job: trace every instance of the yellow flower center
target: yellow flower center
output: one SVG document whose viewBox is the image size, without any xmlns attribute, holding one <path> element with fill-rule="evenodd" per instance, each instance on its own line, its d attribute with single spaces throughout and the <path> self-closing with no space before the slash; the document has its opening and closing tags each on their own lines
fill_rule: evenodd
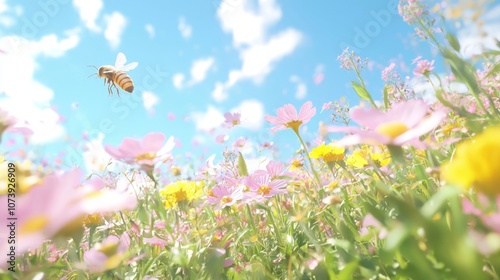
<svg viewBox="0 0 500 280">
<path fill-rule="evenodd" d="M 101 252 L 107 256 L 110 257 L 116 254 L 117 252 L 117 250 L 120 244 L 119 242 L 114 243 L 112 242 L 107 243 L 109 244 L 103 245 L 97 250 L 100 252 Z"/>
<path fill-rule="evenodd" d="M 387 123 L 379 125 L 376 129 L 377 132 L 393 139 L 404 133 L 409 130 L 408 126 L 406 124 L 399 122 L 393 122 L 391 123 Z"/>
<path fill-rule="evenodd" d="M 238 120 L 233 120 L 232 122 L 233 126 L 239 125 L 240 123 L 240 121 Z"/>
<path fill-rule="evenodd" d="M 263 195 L 267 195 L 271 191 L 271 187 L 266 185 L 262 185 L 264 186 L 260 186 L 258 190 L 258 194 Z"/>
<path fill-rule="evenodd" d="M 99 213 L 93 213 L 95 214 L 90 214 L 86 215 L 84 220 L 84 224 L 88 226 L 96 226 L 101 224 L 104 220 L 101 214 Z"/>
<path fill-rule="evenodd" d="M 48 221 L 47 217 L 41 215 L 37 215 L 29 219 L 20 227 L 19 232 L 21 234 L 29 234 L 40 230 L 45 227 L 48 222 Z"/>
<path fill-rule="evenodd" d="M 146 160 L 152 160 L 156 158 L 156 153 L 154 152 L 147 152 L 149 153 L 142 154 L 137 156 L 136 159 L 137 161 Z"/>
<path fill-rule="evenodd" d="M 207 195 L 212 197 L 216 197 L 215 196 L 213 192 L 212 189 L 211 189 L 207 191 Z"/>
<path fill-rule="evenodd" d="M 232 202 L 232 198 L 227 196 L 223 196 L 221 200 L 223 203 L 228 203 Z"/>
</svg>

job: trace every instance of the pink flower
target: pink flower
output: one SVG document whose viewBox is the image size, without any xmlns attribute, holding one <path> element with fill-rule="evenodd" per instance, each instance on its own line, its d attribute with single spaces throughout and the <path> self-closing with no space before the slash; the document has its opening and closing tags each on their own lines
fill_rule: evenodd
<svg viewBox="0 0 500 280">
<path fill-rule="evenodd" d="M 302 105 L 302 106 L 298 115 L 297 111 L 293 105 L 289 104 L 285 104 L 284 106 L 277 109 L 277 116 L 266 115 L 265 119 L 268 122 L 275 125 L 271 130 L 275 132 L 278 130 L 284 130 L 290 128 L 298 134 L 298 128 L 303 124 L 307 123 L 314 116 L 316 112 L 316 108 L 313 107 L 311 100 Z"/>
<path fill-rule="evenodd" d="M 215 139 L 216 143 L 217 143 L 221 144 L 225 142 L 229 139 L 229 135 L 225 134 L 221 134 L 217 135 Z"/>
<path fill-rule="evenodd" d="M 426 147 L 418 138 L 438 126 L 446 114 L 441 111 L 432 113 L 428 116 L 429 109 L 429 105 L 422 100 L 410 100 L 403 102 L 394 104 L 389 111 L 383 112 L 373 108 L 356 108 L 351 111 L 351 118 L 365 129 L 357 127 L 344 127 L 330 126 L 326 129 L 330 132 L 338 132 L 353 133 L 337 142 L 338 145 L 351 145 L 362 144 L 381 145 L 379 144 L 400 146 L 407 143 L 420 148 Z"/>
<path fill-rule="evenodd" d="M 392 71 L 395 66 L 395 63 L 391 63 L 390 65 L 383 70 L 381 76 L 382 76 L 382 80 L 384 81 L 388 81 L 391 77 L 389 75 L 391 71 Z"/>
<path fill-rule="evenodd" d="M 241 114 L 239 113 L 232 113 L 226 112 L 224 115 L 225 119 L 225 123 L 226 123 L 230 125 L 230 127 L 233 127 L 237 125 L 241 124 Z"/>
<path fill-rule="evenodd" d="M 249 191 L 244 193 L 244 200 L 249 201 L 255 201 L 259 202 L 276 195 L 287 193 L 286 186 L 287 185 L 285 180 L 271 180 L 270 174 L 262 173 L 258 173 L 251 176 L 247 177 L 246 181 Z"/>
<path fill-rule="evenodd" d="M 82 170 L 77 170 L 45 176 L 39 185 L 33 186 L 28 193 L 22 195 L 18 198 L 16 211 L 17 219 L 17 253 L 19 254 L 38 247 L 46 240 L 58 235 L 76 230 L 83 226 L 83 219 L 89 214 L 107 213 L 125 210 L 131 210 L 135 208 L 137 200 L 135 195 L 107 189 L 101 189 L 102 185 L 96 181 L 81 183 L 84 177 Z M 7 231 L 0 230 L 0 238 L 7 241 Z M 7 252 L 8 243 L 0 243 L 0 250 Z M 7 211 L 2 211 L 0 215 L 0 219 L 7 220 Z M 0 257 L 0 266 L 6 264 L 4 260 L 5 254 Z M 4 195 L 0 199 L 8 201 Z"/>
<path fill-rule="evenodd" d="M 286 167 L 285 166 L 282 162 L 274 161 L 269 161 L 267 165 L 266 166 L 266 170 L 257 170 L 256 169 L 255 174 L 259 174 L 263 173 L 269 175 L 271 178 L 271 180 L 274 180 L 284 176 L 292 176 L 293 174 L 289 172 L 286 171 Z"/>
<path fill-rule="evenodd" d="M 234 205 L 238 201 L 242 200 L 243 196 L 243 191 L 242 186 L 233 185 L 228 182 L 226 182 L 212 188 L 210 193 L 207 198 L 208 202 L 213 205 L 216 205 L 216 210 L 224 209 L 225 207 Z"/>
<path fill-rule="evenodd" d="M 112 269 L 120 265 L 123 260 L 124 256 L 130 245 L 130 238 L 127 233 L 123 233 L 121 237 L 119 238 L 113 235 L 108 237 L 100 244 L 98 244 L 88 251 L 85 252 L 83 258 L 88 270 L 95 273 L 100 273 L 110 269 Z"/>
<path fill-rule="evenodd" d="M 151 172 L 156 164 L 170 159 L 170 153 L 175 144 L 173 136 L 172 138 L 171 136 L 165 144 L 165 135 L 157 132 L 147 134 L 142 140 L 137 140 L 130 138 L 125 138 L 119 146 L 118 149 L 109 145 L 105 145 L 105 151 L 115 159 L 131 165 L 139 165 L 145 172 Z"/>
<path fill-rule="evenodd" d="M 427 76 L 434 68 L 433 63 L 434 65 L 434 61 L 433 59 L 430 63 L 428 60 L 421 60 L 419 61 L 418 61 L 416 66 L 414 70 L 413 69 L 413 74 L 416 76 Z"/>
<path fill-rule="evenodd" d="M 243 148 L 245 145 L 247 141 L 248 140 L 244 137 L 240 137 L 233 142 L 233 147 L 236 148 Z"/>
</svg>

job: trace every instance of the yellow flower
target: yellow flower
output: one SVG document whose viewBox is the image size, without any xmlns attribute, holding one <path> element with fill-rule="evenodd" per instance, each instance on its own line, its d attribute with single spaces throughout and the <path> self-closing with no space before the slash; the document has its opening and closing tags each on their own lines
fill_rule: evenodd
<svg viewBox="0 0 500 280">
<path fill-rule="evenodd" d="M 391 161 L 390 153 L 385 149 L 381 152 L 377 152 L 370 154 L 370 157 L 373 162 L 379 167 L 382 167 L 388 165 Z"/>
<path fill-rule="evenodd" d="M 346 160 L 346 164 L 359 168 L 363 168 L 369 165 L 368 159 L 372 159 L 370 160 L 379 167 L 385 166 L 389 164 L 391 160 L 389 152 L 385 148 L 380 152 L 373 152 L 373 146 L 363 145 L 361 149 L 354 151 L 353 154 L 348 156 Z"/>
<path fill-rule="evenodd" d="M 309 155 L 312 158 L 320 158 L 326 163 L 335 162 L 343 160 L 345 151 L 345 148 L 343 147 L 336 146 L 332 144 L 325 145 L 324 143 L 312 149 Z"/>
<path fill-rule="evenodd" d="M 492 127 L 486 129 L 481 133 L 468 140 L 462 142 L 457 145 L 455 156 L 452 160 L 441 167 L 442 178 L 448 183 L 457 185 L 466 189 L 473 187 L 478 191 L 483 193 L 492 195 L 500 193 L 500 127 Z"/>
<path fill-rule="evenodd" d="M 168 185 L 159 191 L 163 199 L 164 207 L 169 208 L 174 207 L 178 203 L 184 201 L 191 202 L 198 198 L 202 195 L 203 186 L 204 186 L 203 182 L 187 181 L 177 181 Z"/>
<path fill-rule="evenodd" d="M 292 171 L 296 169 L 298 169 L 302 167 L 303 167 L 303 161 L 298 159 L 294 159 L 291 163 L 291 165 L 290 170 Z"/>
<path fill-rule="evenodd" d="M 363 148 L 359 150 L 356 150 L 350 155 L 346 158 L 346 164 L 355 167 L 359 168 L 363 168 L 369 165 L 369 163 L 367 160 L 368 154 L 371 150 L 371 146 L 366 149 L 364 147 L 366 146 L 363 146 Z"/>
</svg>

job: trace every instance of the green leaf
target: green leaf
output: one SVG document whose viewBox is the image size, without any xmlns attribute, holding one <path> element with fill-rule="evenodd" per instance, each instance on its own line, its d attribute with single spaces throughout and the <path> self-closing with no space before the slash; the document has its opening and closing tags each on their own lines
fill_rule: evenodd
<svg viewBox="0 0 500 280">
<path fill-rule="evenodd" d="M 246 163 L 241 152 L 238 152 L 239 156 L 238 157 L 238 169 L 240 176 L 248 176 L 248 171 Z"/>
<path fill-rule="evenodd" d="M 353 261 L 349 263 L 341 270 L 341 271 L 339 275 L 339 280 L 345 280 L 354 279 L 353 276 L 357 269 L 359 265 L 358 266 L 358 261 Z"/>
<path fill-rule="evenodd" d="M 383 93 L 383 99 L 385 108 L 388 109 L 389 105 L 388 91 L 389 87 L 390 86 L 384 86 Z"/>
<path fill-rule="evenodd" d="M 447 36 L 446 37 L 451 46 L 455 51 L 460 52 L 460 44 L 458 40 L 453 34 L 449 33 L 445 35 Z"/>
<path fill-rule="evenodd" d="M 420 210 L 423 216 L 431 220 L 433 216 L 448 202 L 451 197 L 457 196 L 459 192 L 457 187 L 446 186 L 441 188 L 441 190 L 430 198 Z"/>
<path fill-rule="evenodd" d="M 372 101 L 372 98 L 370 94 L 364 87 L 357 83 L 353 81 L 351 82 L 354 89 L 360 98 L 368 101 Z"/>
</svg>

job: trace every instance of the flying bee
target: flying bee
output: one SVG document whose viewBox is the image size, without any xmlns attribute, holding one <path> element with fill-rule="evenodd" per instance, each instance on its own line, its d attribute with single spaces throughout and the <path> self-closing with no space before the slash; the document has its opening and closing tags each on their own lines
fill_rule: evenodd
<svg viewBox="0 0 500 280">
<path fill-rule="evenodd" d="M 129 75 L 124 72 L 126 72 L 134 69 L 138 66 L 138 62 L 133 62 L 126 65 L 125 64 L 127 60 L 124 54 L 120 52 L 117 56 L 115 63 L 115 66 L 107 65 L 102 66 L 98 68 L 92 65 L 97 71 L 97 73 L 92 74 L 104 79 L 104 84 L 108 83 L 108 94 L 112 95 L 113 91 L 113 87 L 115 90 L 119 96 L 119 91 L 117 85 L 122 89 L 127 92 L 132 93 L 134 89 L 134 85 L 132 80 Z"/>
</svg>

